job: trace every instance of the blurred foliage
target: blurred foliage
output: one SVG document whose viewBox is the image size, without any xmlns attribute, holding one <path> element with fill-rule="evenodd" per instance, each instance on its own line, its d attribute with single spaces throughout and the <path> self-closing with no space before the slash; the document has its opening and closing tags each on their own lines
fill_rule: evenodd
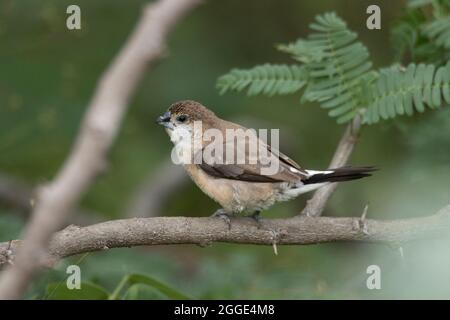
<svg viewBox="0 0 450 320">
<path fill-rule="evenodd" d="M 104 300 L 108 299 L 109 294 L 101 287 L 91 283 L 85 282 L 80 283 L 80 289 L 68 289 L 65 283 L 61 282 L 62 283 L 51 283 L 47 286 L 46 290 L 46 294 L 42 299 L 67 300 Z"/>
<path fill-rule="evenodd" d="M 368 98 L 373 101 L 368 107 L 364 114 L 366 123 L 375 123 L 382 119 L 391 119 L 401 115 L 406 115 L 411 116 L 416 112 L 423 113 L 427 107 L 431 109 L 437 109 L 443 106 L 450 104 L 450 60 L 446 65 L 437 68 L 432 64 L 409 64 L 406 69 L 403 68 L 393 67 L 380 70 L 378 78 L 371 90 L 366 91 Z"/>
<path fill-rule="evenodd" d="M 401 1 L 360 0 L 323 1 L 245 1 L 230 0 L 226 1 L 207 1 L 181 23 L 170 37 L 168 56 L 148 73 L 133 100 L 117 141 L 111 151 L 109 171 L 98 180 L 82 201 L 81 207 L 100 213 L 104 219 L 122 218 L 129 198 L 147 175 L 158 172 L 162 162 L 168 162 L 171 146 L 163 130 L 154 124 L 154 119 L 174 101 L 185 99 L 199 100 L 226 119 L 248 118 L 271 128 L 280 128 L 282 150 L 307 168 L 326 168 L 343 129 L 326 116 L 326 111 L 306 101 L 299 108 L 298 97 L 290 95 L 244 98 L 234 95 L 220 96 L 214 88 L 215 79 L 234 66 L 250 66 L 270 61 L 276 66 L 285 64 L 283 53 L 266 49 L 273 43 L 288 43 L 299 36 L 308 37 L 307 23 L 323 12 L 335 11 L 359 37 L 371 53 L 374 69 L 397 62 L 421 64 L 429 61 L 409 58 L 410 52 L 405 52 L 401 61 L 395 57 L 400 42 L 388 47 L 391 29 L 407 14 Z M 447 253 L 450 242 L 447 238 L 404 245 L 404 260 L 398 254 L 398 248 L 351 243 L 278 247 L 279 255 L 275 257 L 271 247 L 215 244 L 211 247 L 177 246 L 114 249 L 90 254 L 80 262 L 80 256 L 65 259 L 36 279 L 28 293 L 27 298 L 57 298 L 47 295 L 47 287 L 53 283 L 65 283 L 67 265 L 80 264 L 83 283 L 101 288 L 109 294 L 130 274 L 143 274 L 193 298 L 220 299 L 284 298 L 288 299 L 311 298 L 446 298 L 450 293 L 450 258 Z M 139 16 L 144 0 L 73 0 L 2 0 L 0 8 L 0 170 L 15 175 L 34 186 L 52 179 L 70 149 L 81 118 L 101 74 L 122 45 Z M 450 201 L 450 151 L 448 144 L 450 112 L 443 110 L 414 117 L 401 117 L 372 126 L 365 126 L 351 163 L 355 165 L 376 165 L 382 169 L 369 179 L 341 185 L 328 205 L 326 215 L 359 216 L 366 203 L 370 202 L 369 217 L 381 219 L 406 218 L 431 214 Z M 171 197 L 165 207 L 165 215 L 207 216 L 218 207 L 191 183 Z M 24 220 L 12 208 L 0 208 L 0 242 L 19 237 Z M 158 290 L 143 284 L 126 284 L 120 298 L 168 298 Z M 277 205 L 262 214 L 264 218 L 291 216 L 303 208 L 306 197 Z M 65 27 L 66 6 L 77 3 L 82 9 L 82 30 L 69 32 Z M 382 14 L 382 30 L 366 29 L 366 7 L 373 4 L 380 5 Z M 366 268 L 372 264 L 380 265 L 382 272 L 382 290 L 368 290 Z M 422 44 L 428 41 L 420 34 Z M 300 80 L 292 87 L 303 85 Z"/>
<path fill-rule="evenodd" d="M 110 293 L 105 289 L 95 284 L 86 282 L 81 283 L 79 289 L 68 289 L 65 282 L 50 283 L 46 289 L 46 295 L 42 298 L 46 299 L 65 300 L 116 300 L 120 298 L 125 300 L 148 299 L 160 299 L 164 298 L 173 299 L 189 299 L 189 297 L 170 287 L 160 281 L 153 278 L 147 275 L 137 274 L 130 274 L 123 277 L 115 289 Z"/>
<path fill-rule="evenodd" d="M 302 97 L 302 102 L 319 102 L 322 108 L 329 109 L 328 116 L 337 117 L 337 123 L 348 122 L 356 115 L 361 107 L 367 105 L 365 92 L 364 88 L 373 81 L 376 76 L 371 70 L 372 65 L 367 48 L 362 43 L 355 41 L 358 35 L 347 28 L 347 24 L 333 12 L 316 16 L 315 22 L 310 24 L 311 33 L 306 40 L 301 38 L 295 42 L 285 45 L 277 45 L 278 50 L 288 53 L 301 64 L 296 68 L 296 72 L 289 73 L 285 72 L 275 72 L 269 64 L 254 68 L 249 77 L 245 71 L 236 69 L 218 79 L 217 84 L 222 93 L 231 90 L 242 91 L 246 86 L 250 85 L 248 92 L 250 96 L 259 92 L 284 94 L 293 93 L 302 89 L 304 84 L 308 83 Z M 294 85 L 285 78 L 292 79 L 292 75 L 296 76 L 297 81 L 302 80 L 301 85 Z"/>
<path fill-rule="evenodd" d="M 264 64 L 248 70 L 234 69 L 218 79 L 217 86 L 222 94 L 230 90 L 241 91 L 248 87 L 247 95 L 256 95 L 261 93 L 271 96 L 275 94 L 292 94 L 301 90 L 307 82 L 301 102 L 319 102 L 322 108 L 329 109 L 328 116 L 337 117 L 337 123 L 346 123 L 362 112 L 365 123 L 373 124 L 382 119 L 394 118 L 399 115 L 413 115 L 414 111 L 425 112 L 425 106 L 434 109 L 450 103 L 450 61 L 444 66 L 438 67 L 442 62 L 441 57 L 437 61 L 427 60 L 438 65 L 410 64 L 405 68 L 396 66 L 373 71 L 367 48 L 360 42 L 356 41 L 358 35 L 349 29 L 342 19 L 333 12 L 315 16 L 315 22 L 310 24 L 311 33 L 306 40 L 301 38 L 292 43 L 276 46 L 279 50 L 288 53 L 301 64 L 292 66 Z M 450 49 L 450 16 L 442 16 L 449 4 L 434 0 L 435 19 L 423 26 L 404 23 L 393 31 L 397 37 L 406 25 L 415 36 L 418 31 L 414 27 L 420 30 L 438 48 Z M 402 33 L 403 51 L 408 42 L 411 48 L 412 39 Z M 428 56 L 435 57 L 435 52 L 428 52 Z"/>
<path fill-rule="evenodd" d="M 406 63 L 410 61 L 419 62 L 433 63 L 438 66 L 446 63 L 450 58 L 450 1 L 446 0 L 409 0 L 406 10 L 401 19 L 395 23 L 392 29 L 392 42 L 396 50 L 395 59 Z"/>
</svg>

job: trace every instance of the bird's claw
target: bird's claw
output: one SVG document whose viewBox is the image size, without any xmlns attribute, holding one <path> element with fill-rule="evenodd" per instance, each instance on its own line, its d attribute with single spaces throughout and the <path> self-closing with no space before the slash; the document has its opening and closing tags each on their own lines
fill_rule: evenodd
<svg viewBox="0 0 450 320">
<path fill-rule="evenodd" d="M 210 216 L 212 217 L 216 217 L 221 219 L 224 220 L 228 227 L 228 230 L 231 230 L 231 221 L 230 216 L 232 215 L 223 209 L 218 209 Z"/>
</svg>

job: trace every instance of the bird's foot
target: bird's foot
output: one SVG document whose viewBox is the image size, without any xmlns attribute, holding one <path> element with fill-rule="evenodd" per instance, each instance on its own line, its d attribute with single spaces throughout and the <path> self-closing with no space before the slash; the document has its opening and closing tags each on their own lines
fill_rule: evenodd
<svg viewBox="0 0 450 320">
<path fill-rule="evenodd" d="M 231 214 L 224 209 L 222 208 L 217 210 L 210 216 L 213 217 L 217 217 L 223 220 L 227 223 L 228 229 L 231 230 L 231 219 L 232 214 Z"/>
<path fill-rule="evenodd" d="M 250 218 L 256 222 L 258 230 L 259 229 L 261 229 L 262 225 L 262 219 L 260 215 L 260 211 L 256 211 L 246 217 Z"/>
</svg>

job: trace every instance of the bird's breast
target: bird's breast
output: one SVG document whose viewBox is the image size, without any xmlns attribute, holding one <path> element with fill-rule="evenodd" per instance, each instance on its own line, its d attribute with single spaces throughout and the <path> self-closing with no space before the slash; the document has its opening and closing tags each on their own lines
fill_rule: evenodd
<svg viewBox="0 0 450 320">
<path fill-rule="evenodd" d="M 280 183 L 259 183 L 236 180 L 219 178 L 212 177 L 196 165 L 189 164 L 184 166 L 191 178 L 203 192 L 221 205 L 226 211 L 237 213 L 245 211 L 250 212 L 267 209 L 279 199 L 282 189 Z"/>
</svg>

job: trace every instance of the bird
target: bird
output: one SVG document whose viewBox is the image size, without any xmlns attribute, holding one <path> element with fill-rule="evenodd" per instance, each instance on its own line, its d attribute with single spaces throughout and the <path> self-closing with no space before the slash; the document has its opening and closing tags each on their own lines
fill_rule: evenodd
<svg viewBox="0 0 450 320">
<path fill-rule="evenodd" d="M 231 228 L 230 218 L 241 213 L 260 221 L 260 213 L 278 202 L 291 200 L 302 194 L 315 190 L 330 183 L 354 180 L 370 176 L 376 168 L 371 166 L 355 167 L 349 166 L 323 170 L 313 170 L 305 169 L 296 162 L 261 139 L 257 138 L 249 142 L 255 135 L 243 136 L 237 135 L 237 140 L 248 139 L 239 146 L 247 147 L 242 154 L 245 161 L 237 161 L 233 154 L 233 161 L 224 161 L 225 152 L 221 150 L 219 156 L 215 158 L 223 161 L 202 161 L 205 153 L 212 143 L 211 139 L 205 139 L 206 133 L 213 132 L 217 134 L 222 134 L 222 140 L 216 139 L 215 147 L 223 145 L 226 152 L 231 145 L 235 153 L 239 152 L 235 138 L 227 140 L 227 132 L 239 131 L 248 133 L 248 129 L 238 124 L 220 118 L 212 111 L 200 103 L 192 100 L 184 100 L 173 103 L 164 114 L 158 117 L 156 122 L 164 127 L 176 149 L 175 155 L 189 156 L 182 163 L 187 173 L 196 185 L 207 195 L 218 203 L 222 207 L 214 212 L 211 216 L 223 218 Z M 262 160 L 249 161 L 251 154 L 248 150 L 252 143 L 256 143 L 276 165 L 276 170 L 268 173 L 263 171 L 268 167 Z M 200 129 L 196 128 L 196 124 L 201 124 Z"/>
</svg>

